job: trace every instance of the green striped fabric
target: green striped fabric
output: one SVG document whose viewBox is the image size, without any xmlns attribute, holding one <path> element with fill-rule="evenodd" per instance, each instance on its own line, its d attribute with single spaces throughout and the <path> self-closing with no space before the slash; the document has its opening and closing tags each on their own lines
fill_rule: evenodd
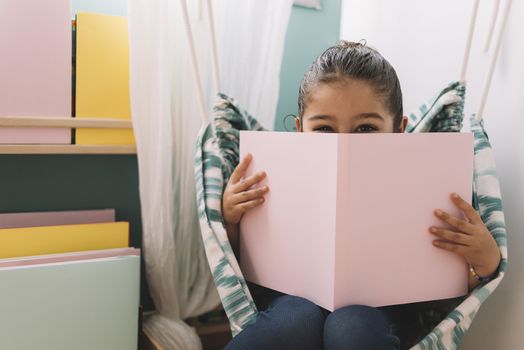
<svg viewBox="0 0 524 350">
<path fill-rule="evenodd" d="M 201 129 L 198 138 L 195 162 L 198 214 L 207 257 L 223 306 L 229 319 L 233 336 L 237 334 L 255 319 L 258 312 L 228 240 L 221 211 L 221 202 L 223 190 L 232 172 L 239 161 L 239 130 L 265 130 L 260 124 L 237 104 L 235 100 L 223 94 L 219 94 L 217 102 L 213 110 L 212 121 Z M 446 314 L 435 313 L 422 316 L 437 324 L 413 349 L 457 349 L 480 306 L 499 284 L 504 274 L 507 262 L 507 252 L 506 233 L 499 185 L 496 175 L 494 160 L 490 144 L 482 123 L 471 116 L 471 130 L 474 134 L 474 174 L 473 205 L 479 212 L 484 222 L 496 240 L 502 255 L 498 276 L 487 284 L 479 286 L 453 310 Z M 406 132 L 459 132 L 462 128 L 465 87 L 462 83 L 454 82 L 447 87 L 428 103 L 421 106 L 417 112 L 410 114 Z"/>
</svg>

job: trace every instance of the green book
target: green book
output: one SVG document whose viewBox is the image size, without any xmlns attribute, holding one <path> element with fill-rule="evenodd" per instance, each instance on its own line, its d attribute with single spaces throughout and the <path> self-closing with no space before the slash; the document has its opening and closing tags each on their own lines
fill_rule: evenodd
<svg viewBox="0 0 524 350">
<path fill-rule="evenodd" d="M 137 350 L 138 329 L 140 256 L 135 255 L 105 258 L 0 268 L 0 337 L 3 349 L 20 350 Z"/>
</svg>

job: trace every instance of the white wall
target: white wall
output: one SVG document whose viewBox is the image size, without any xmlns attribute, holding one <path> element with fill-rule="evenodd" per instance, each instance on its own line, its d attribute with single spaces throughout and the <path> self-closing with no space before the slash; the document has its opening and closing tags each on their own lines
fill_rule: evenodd
<svg viewBox="0 0 524 350">
<path fill-rule="evenodd" d="M 490 94 L 488 98 L 485 113 L 485 125 L 494 149 L 502 191 L 509 243 L 509 260 L 508 273 L 496 292 L 485 302 L 464 341 L 462 349 L 522 349 L 522 325 L 524 321 L 524 282 L 520 270 L 524 268 L 524 216 L 522 211 L 524 199 L 524 137 L 520 136 L 524 133 L 524 76 L 524 21 L 520 20 L 524 12 L 524 1 L 514 0 Z M 343 0 L 341 28 L 341 38 L 355 41 L 365 38 L 370 45 L 378 49 L 396 68 L 403 88 L 405 111 L 410 112 L 449 82 L 459 79 L 461 65 L 473 1 L 441 0 Z M 482 52 L 488 29 L 494 1 L 481 1 L 468 74 L 468 86 L 466 108 L 468 114 L 477 111 L 490 56 Z M 503 7 L 507 1 L 501 0 Z"/>
</svg>

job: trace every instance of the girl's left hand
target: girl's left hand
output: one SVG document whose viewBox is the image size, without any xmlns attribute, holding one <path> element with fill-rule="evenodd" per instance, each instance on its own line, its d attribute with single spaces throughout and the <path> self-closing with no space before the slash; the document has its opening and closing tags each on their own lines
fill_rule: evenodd
<svg viewBox="0 0 524 350">
<path fill-rule="evenodd" d="M 498 268 L 501 259 L 499 249 L 494 239 L 480 217 L 476 210 L 459 196 L 454 193 L 451 196 L 452 202 L 463 212 L 467 220 L 457 218 L 441 210 L 435 210 L 435 214 L 438 218 L 452 226 L 454 229 L 447 229 L 435 227 L 430 227 L 430 232 L 441 239 L 433 240 L 433 243 L 436 247 L 456 253 L 464 257 L 468 263 L 472 266 L 478 275 L 484 277 L 491 276 Z"/>
</svg>

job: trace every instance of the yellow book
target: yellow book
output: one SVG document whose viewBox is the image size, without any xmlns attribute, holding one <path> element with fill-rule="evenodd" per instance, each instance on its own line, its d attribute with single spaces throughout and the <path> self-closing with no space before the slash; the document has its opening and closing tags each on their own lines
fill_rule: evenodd
<svg viewBox="0 0 524 350">
<path fill-rule="evenodd" d="M 115 16 L 91 13 L 77 13 L 76 25 L 76 116 L 86 118 L 130 119 L 129 63 L 128 25 L 126 17 Z M 80 129 L 76 130 L 76 144 L 91 145 L 110 145 L 135 144 L 133 130 L 111 129 Z"/>
<path fill-rule="evenodd" d="M 0 229 L 0 258 L 9 258 L 38 255 L 62 253 L 93 250 L 129 247 L 129 222 L 112 222 L 108 223 L 50 226 L 4 229 Z"/>
</svg>

